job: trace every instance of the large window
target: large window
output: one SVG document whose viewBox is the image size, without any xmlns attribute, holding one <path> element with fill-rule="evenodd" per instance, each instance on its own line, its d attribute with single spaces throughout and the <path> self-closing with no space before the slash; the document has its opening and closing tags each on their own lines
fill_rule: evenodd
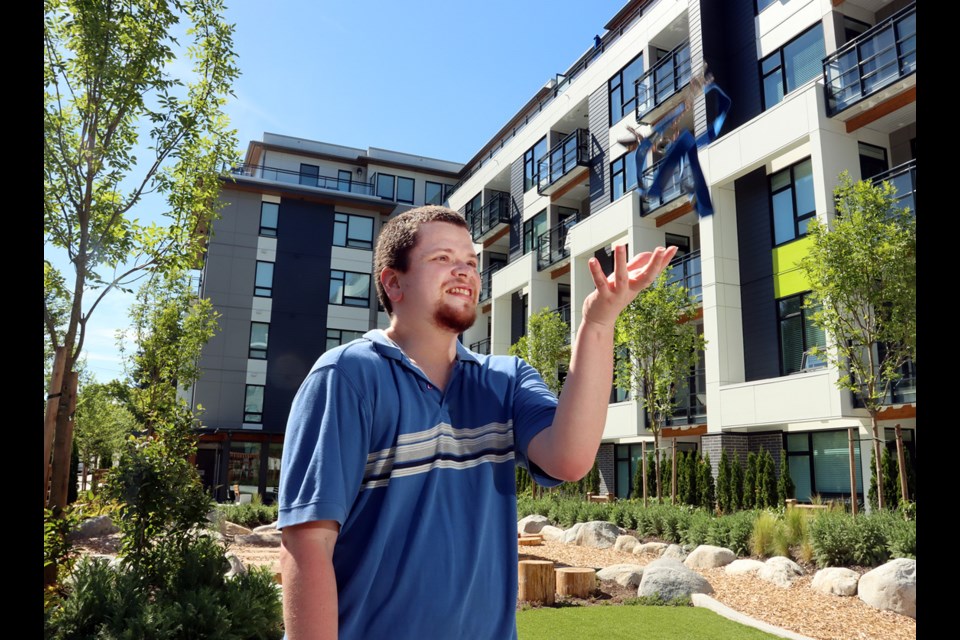
<svg viewBox="0 0 960 640">
<path fill-rule="evenodd" d="M 538 167 L 540 160 L 547 154 L 547 142 L 546 137 L 542 137 L 535 145 L 525 152 L 524 157 L 524 190 L 526 191 L 537 185 L 539 180 Z"/>
<path fill-rule="evenodd" d="M 638 183 L 636 171 L 636 164 L 634 161 L 634 152 L 631 151 L 621 156 L 611 164 L 611 192 L 612 200 L 616 200 L 629 191 L 636 188 Z"/>
<path fill-rule="evenodd" d="M 610 127 L 636 108 L 636 88 L 635 83 L 644 73 L 643 57 L 642 53 L 637 56 L 608 81 Z"/>
<path fill-rule="evenodd" d="M 245 390 L 244 415 L 243 422 L 248 423 L 262 423 L 264 392 L 264 386 L 260 385 L 251 385 L 247 384 Z"/>
<path fill-rule="evenodd" d="M 523 231 L 523 255 L 538 248 L 538 243 L 540 235 L 547 231 L 547 211 L 544 209 L 532 218 L 524 222 Z"/>
<path fill-rule="evenodd" d="M 379 173 L 376 177 L 376 195 L 383 199 L 390 200 L 394 200 L 395 180 L 395 176 L 388 174 Z"/>
<path fill-rule="evenodd" d="M 338 177 L 337 186 L 338 190 L 349 192 L 352 186 L 352 172 L 348 170 L 342 170 L 338 170 Z"/>
<path fill-rule="evenodd" d="M 370 274 L 351 272 L 347 271 L 331 270 L 331 282 L 329 300 L 329 304 L 363 307 L 369 307 L 370 281 Z"/>
<path fill-rule="evenodd" d="M 278 225 L 278 215 L 279 205 L 276 203 L 262 202 L 260 219 L 259 236 L 276 237 Z"/>
<path fill-rule="evenodd" d="M 256 261 L 255 286 L 254 295 L 262 297 L 272 297 L 272 289 L 274 269 L 274 263 L 268 262 Z"/>
<path fill-rule="evenodd" d="M 806 235 L 808 226 L 816 215 L 811 159 L 808 159 L 770 175 L 771 208 L 773 213 L 774 246 L 780 245 Z"/>
<path fill-rule="evenodd" d="M 809 501 L 814 494 L 826 498 L 851 497 L 848 434 L 846 430 L 786 433 L 786 448 L 789 471 L 795 486 L 797 500 Z M 859 442 L 854 442 L 854 461 L 858 499 L 862 500 L 863 486 L 861 468 Z"/>
<path fill-rule="evenodd" d="M 230 443 L 229 463 L 227 470 L 227 484 L 231 493 L 236 485 L 242 495 L 251 495 L 259 492 L 259 485 L 261 446 L 259 442 L 235 442 Z"/>
<path fill-rule="evenodd" d="M 642 469 L 642 444 L 614 445 L 615 453 L 615 494 L 618 499 L 637 498 L 642 498 L 642 495 L 633 495 L 633 479 L 638 469 Z M 650 452 L 654 449 L 650 447 Z"/>
<path fill-rule="evenodd" d="M 763 59 L 760 64 L 763 88 L 764 110 L 779 103 L 785 95 L 823 72 L 822 61 L 825 56 L 825 50 L 822 25 L 817 22 L 815 25 L 777 51 Z"/>
<path fill-rule="evenodd" d="M 314 187 L 318 186 L 319 166 L 309 164 L 301 163 L 300 168 L 299 183 L 302 185 L 314 186 Z"/>
<path fill-rule="evenodd" d="M 414 200 L 415 179 L 401 176 L 397 178 L 397 182 L 396 201 L 402 203 L 413 204 Z"/>
<path fill-rule="evenodd" d="M 268 343 L 269 323 L 255 322 L 251 322 L 248 357 L 252 359 L 266 359 Z"/>
<path fill-rule="evenodd" d="M 811 317 L 814 310 L 802 307 L 806 294 L 797 295 L 777 300 L 777 315 L 779 324 L 781 365 L 781 375 L 787 375 L 822 366 L 822 361 L 809 357 L 804 358 L 804 354 L 814 347 L 825 347 L 825 332 L 814 324 Z"/>
<path fill-rule="evenodd" d="M 441 205 L 447 199 L 447 194 L 450 190 L 451 186 L 445 184 L 428 181 L 425 182 L 425 204 Z"/>
<path fill-rule="evenodd" d="M 373 231 L 374 219 L 369 217 L 342 213 L 335 213 L 335 218 L 333 242 L 334 246 L 368 249 L 373 249 Z"/>
<path fill-rule="evenodd" d="M 362 337 L 365 332 L 361 331 L 334 329 L 328 328 L 326 334 L 326 349 L 328 350 L 347 343 L 351 341 Z"/>
</svg>

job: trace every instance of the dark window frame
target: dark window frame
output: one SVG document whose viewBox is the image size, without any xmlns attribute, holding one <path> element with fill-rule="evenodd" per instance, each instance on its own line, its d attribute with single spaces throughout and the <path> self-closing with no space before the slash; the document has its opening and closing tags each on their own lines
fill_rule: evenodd
<svg viewBox="0 0 960 640">
<path fill-rule="evenodd" d="M 539 251 L 539 237 L 543 232 L 547 230 L 547 208 L 544 209 L 523 222 L 522 235 L 522 255 L 533 252 L 535 253 Z M 542 226 L 538 232 L 537 225 L 538 218 L 541 218 Z"/>
<path fill-rule="evenodd" d="M 404 176 L 396 176 L 395 196 L 397 203 L 413 204 L 415 199 L 415 180 L 416 179 Z M 409 199 L 401 199 L 401 181 L 409 181 L 410 197 Z"/>
<path fill-rule="evenodd" d="M 347 343 L 364 335 L 365 331 L 357 330 L 327 328 L 325 340 L 326 350 L 332 349 Z M 357 335 L 346 340 L 344 340 L 344 332 L 351 334 L 355 334 Z M 331 341 L 335 339 L 337 344 L 331 346 Z"/>
<path fill-rule="evenodd" d="M 610 186 L 611 202 L 615 201 L 638 187 L 640 176 L 632 185 L 628 183 L 629 166 L 633 166 L 635 172 L 636 168 L 632 160 L 635 150 L 631 150 L 620 156 L 611 162 L 610 167 Z M 620 180 L 621 193 L 617 196 L 617 181 Z"/>
<path fill-rule="evenodd" d="M 826 346 L 809 344 L 807 335 L 808 327 L 814 327 L 811 315 L 813 310 L 805 306 L 806 299 L 811 291 L 807 291 L 775 299 L 774 303 L 777 321 L 778 353 L 780 372 L 781 377 L 804 372 L 799 366 L 796 370 L 787 371 L 784 361 L 783 325 L 785 321 L 800 317 L 801 359 L 800 365 L 802 368 L 802 354 L 808 351 L 812 346 Z M 781 315 L 781 304 L 796 298 L 800 299 L 799 311 Z"/>
<path fill-rule="evenodd" d="M 371 279 L 371 274 L 367 273 L 342 270 L 330 270 L 331 291 L 328 294 L 328 303 L 334 305 L 361 308 L 369 308 L 370 302 Z M 365 298 L 361 298 L 357 296 L 347 296 L 345 292 L 346 290 L 346 284 L 347 274 L 365 277 L 367 278 L 367 294 Z M 332 287 L 335 281 L 342 283 L 339 296 L 340 302 L 331 301 Z"/>
<path fill-rule="evenodd" d="M 246 384 L 245 388 L 243 412 L 243 422 L 251 424 L 262 424 L 263 420 L 263 405 L 265 401 L 265 385 L 258 385 Z M 260 407 L 260 412 L 252 411 L 248 412 L 247 408 L 250 389 L 261 388 Z"/>
<path fill-rule="evenodd" d="M 784 100 L 788 94 L 812 79 L 818 77 L 816 73 L 803 81 L 799 85 L 791 87 L 787 86 L 786 62 L 784 56 L 784 52 L 788 47 L 808 34 L 815 29 L 820 29 L 821 42 L 824 46 L 824 56 L 826 56 L 823 23 L 818 21 L 785 43 L 775 51 L 759 60 L 758 67 L 761 88 L 762 110 L 766 111 Z M 779 73 L 783 95 L 775 102 L 768 104 L 765 79 L 775 73 Z M 768 71 L 764 72 L 765 62 L 775 59 L 777 64 Z"/>
<path fill-rule="evenodd" d="M 807 236 L 806 226 L 811 218 L 815 218 L 817 214 L 815 196 L 815 191 L 810 195 L 814 206 L 812 210 L 803 212 L 798 212 L 797 183 L 795 174 L 797 167 L 809 161 L 811 168 L 811 189 L 814 188 L 812 157 L 807 157 L 767 176 L 768 191 L 771 220 L 771 241 L 774 248 L 784 245 Z M 793 234 L 791 238 L 778 242 L 777 235 L 776 212 L 774 208 L 774 197 L 779 194 L 785 192 L 789 188 L 792 193 L 793 221 Z M 778 189 L 774 192 L 773 183 L 775 177 L 789 171 L 789 185 Z M 802 223 L 805 223 L 803 232 L 799 231 Z"/>
<path fill-rule="evenodd" d="M 644 76 L 646 66 L 643 63 L 643 50 L 621 68 L 607 83 L 608 95 L 608 113 L 609 123 L 611 127 L 622 120 L 629 113 L 636 110 L 636 102 L 637 98 L 635 82 Z M 636 77 L 625 79 L 624 74 L 639 58 L 641 63 L 641 69 Z M 620 112 L 619 117 L 614 117 L 614 105 L 613 94 L 618 91 L 618 102 L 620 106 Z M 624 100 L 624 86 L 633 93 L 631 98 Z"/>
<path fill-rule="evenodd" d="M 373 250 L 373 244 L 375 221 L 373 217 L 339 212 L 335 212 L 334 229 L 334 233 L 332 241 L 332 246 L 368 250 Z M 352 219 L 362 219 L 370 221 L 370 238 L 351 236 L 351 230 L 353 225 L 351 223 Z M 337 239 L 337 230 L 339 225 L 346 225 L 343 244 L 339 243 Z"/>
<path fill-rule="evenodd" d="M 266 322 L 251 321 L 248 344 L 248 358 L 253 359 L 266 360 L 268 355 L 269 341 L 269 329 L 270 323 Z M 263 348 L 255 347 L 253 342 L 255 325 L 261 325 L 266 327 L 267 329 L 266 337 Z"/>
<path fill-rule="evenodd" d="M 317 187 L 319 183 L 319 166 L 306 163 L 300 163 L 299 176 L 299 184 L 309 186 Z"/>
<path fill-rule="evenodd" d="M 425 181 L 424 202 L 425 205 L 435 204 L 436 205 L 441 205 L 444 201 L 445 184 L 431 181 Z M 439 200 L 430 197 L 428 193 L 431 186 L 437 187 Z"/>
<path fill-rule="evenodd" d="M 352 191 L 353 172 L 349 170 L 339 169 L 338 174 L 337 186 L 338 190 L 348 192 Z"/>
<path fill-rule="evenodd" d="M 837 432 L 847 433 L 847 429 L 828 429 L 824 430 L 795 432 L 782 432 L 782 448 L 786 453 L 787 474 L 790 468 L 789 461 L 791 457 L 808 457 L 811 496 L 818 495 L 822 498 L 829 499 L 850 499 L 850 492 L 831 492 L 818 489 L 816 479 L 816 472 L 813 439 L 814 434 L 823 434 Z M 806 450 L 799 450 L 790 448 L 788 435 L 807 435 Z M 859 503 L 863 504 L 865 493 L 868 489 L 863 477 L 861 465 L 856 465 L 856 478 L 861 486 L 857 494 Z M 862 455 L 857 446 L 855 449 Z"/>
<path fill-rule="evenodd" d="M 254 285 L 254 297 L 261 297 L 272 298 L 273 281 L 275 273 L 274 271 L 275 263 L 268 261 L 256 261 Z M 269 266 L 270 272 L 270 286 L 259 285 L 257 282 L 259 280 L 261 265 Z"/>
<path fill-rule="evenodd" d="M 382 199 L 387 200 L 395 201 L 396 193 L 396 176 L 392 174 L 377 173 L 376 178 L 376 183 L 374 186 L 375 194 Z M 389 178 L 391 182 L 390 196 L 381 195 L 380 181 L 385 178 Z"/>
<path fill-rule="evenodd" d="M 261 204 L 260 221 L 258 235 L 266 237 L 277 237 L 279 220 L 279 203 L 276 203 L 263 201 Z M 276 219 L 273 226 L 266 225 L 264 221 L 264 205 L 269 205 L 272 207 L 276 207 Z"/>
<path fill-rule="evenodd" d="M 549 151 L 546 134 L 524 153 L 524 192 L 528 191 L 539 184 L 538 171 L 538 166 L 542 158 L 546 157 Z M 537 148 L 542 144 L 543 145 L 541 153 L 537 156 Z"/>
</svg>

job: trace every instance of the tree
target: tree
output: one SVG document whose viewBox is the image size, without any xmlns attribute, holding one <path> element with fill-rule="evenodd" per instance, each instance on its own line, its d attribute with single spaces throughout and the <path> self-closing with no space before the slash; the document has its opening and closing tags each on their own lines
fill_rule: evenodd
<svg viewBox="0 0 960 640">
<path fill-rule="evenodd" d="M 781 449 L 780 458 L 780 473 L 777 484 L 778 502 L 780 506 L 786 506 L 786 499 L 792 499 L 795 495 L 795 485 L 790 474 L 787 455 L 785 450 Z"/>
<path fill-rule="evenodd" d="M 705 454 L 699 461 L 697 466 L 699 497 L 698 502 L 700 506 L 712 511 L 715 509 L 716 499 L 716 488 L 712 472 L 712 468 L 709 454 Z"/>
<path fill-rule="evenodd" d="M 910 211 L 898 208 L 894 199 L 895 189 L 887 182 L 875 186 L 869 181 L 853 182 L 845 171 L 835 191 L 837 215 L 828 225 L 814 219 L 808 228 L 811 245 L 807 256 L 799 263 L 811 290 L 805 305 L 812 310 L 812 322 L 828 334 L 828 347 L 815 350 L 840 371 L 837 387 L 850 390 L 861 399 L 870 416 L 875 460 L 874 470 L 883 482 L 880 450 L 883 444 L 877 416 L 891 387 L 902 375 L 901 370 L 910 361 L 916 362 L 916 218 Z M 885 508 L 882 491 L 878 508 Z"/>
<path fill-rule="evenodd" d="M 762 447 L 758 460 L 758 474 L 757 478 L 758 494 L 758 498 L 757 507 L 768 508 L 774 507 L 777 503 L 777 488 L 776 477 L 772 455 L 768 450 Z"/>
<path fill-rule="evenodd" d="M 721 454 L 719 464 L 718 475 L 716 483 L 716 489 L 718 506 L 721 513 L 729 513 L 732 511 L 730 498 L 731 472 L 730 462 L 726 449 L 721 449 Z"/>
<path fill-rule="evenodd" d="M 44 308 L 45 352 L 64 349 L 63 371 L 70 373 L 84 343 L 87 323 L 105 296 L 115 289 L 125 290 L 143 275 L 198 265 L 209 227 L 218 210 L 219 175 L 223 166 L 237 159 L 235 131 L 230 130 L 222 108 L 237 76 L 231 26 L 223 20 L 223 0 L 95 1 L 44 0 Z M 53 481 L 48 502 L 56 513 L 65 505 L 60 487 L 70 443 L 70 399 L 76 388 L 71 375 L 50 374 L 49 392 L 55 403 L 45 424 L 45 452 L 53 440 Z M 149 192 L 165 196 L 164 223 L 143 224 L 135 214 Z M 173 74 L 182 31 L 190 44 L 183 49 L 193 68 L 181 78 Z M 68 263 L 69 277 L 54 265 Z M 45 459 L 44 495 L 47 499 Z"/>
<path fill-rule="evenodd" d="M 561 368 L 565 369 L 569 366 L 570 356 L 570 327 L 561 317 L 559 313 L 545 307 L 540 311 L 531 315 L 528 322 L 526 335 L 522 336 L 509 350 L 510 355 L 521 357 L 538 371 L 549 389 L 558 396 L 563 386 L 559 376 Z"/>
<path fill-rule="evenodd" d="M 731 463 L 731 469 L 730 474 L 731 478 L 730 487 L 730 511 L 735 512 L 741 508 L 745 508 L 743 497 L 745 493 L 744 488 L 744 477 L 739 455 L 735 455 Z"/>
<path fill-rule="evenodd" d="M 755 452 L 749 452 L 743 478 L 743 490 L 741 504 L 744 509 L 752 509 L 759 506 L 757 503 L 757 479 L 758 459 Z"/>
<path fill-rule="evenodd" d="M 135 430 L 136 424 L 133 416 L 120 399 L 115 396 L 112 385 L 93 383 L 88 383 L 79 390 L 75 422 L 75 439 L 85 471 L 103 466 L 102 460 L 112 461 L 114 453 L 119 451 L 127 436 Z"/>
<path fill-rule="evenodd" d="M 614 383 L 620 388 L 631 391 L 631 395 L 646 411 L 648 418 L 648 428 L 654 436 L 655 462 L 658 477 L 660 477 L 660 435 L 676 403 L 676 391 L 688 377 L 705 345 L 704 337 L 690 320 L 696 312 L 696 302 L 682 284 L 669 282 L 669 268 L 661 273 L 653 284 L 642 291 L 618 317 L 615 336 L 616 347 L 626 349 L 630 357 L 617 359 Z M 662 502 L 661 482 L 657 484 L 657 499 Z"/>
</svg>

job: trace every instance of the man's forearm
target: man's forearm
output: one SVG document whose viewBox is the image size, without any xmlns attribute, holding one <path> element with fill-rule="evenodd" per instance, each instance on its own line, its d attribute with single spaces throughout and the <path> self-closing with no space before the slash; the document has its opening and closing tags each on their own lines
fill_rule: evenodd
<svg viewBox="0 0 960 640">
<path fill-rule="evenodd" d="M 283 584 L 283 608 L 285 632 L 287 640 L 335 640 L 338 636 L 338 599 L 336 579 L 332 561 L 332 546 L 336 538 L 336 532 L 330 541 L 326 532 L 285 531 L 280 554 L 280 561 Z"/>
</svg>

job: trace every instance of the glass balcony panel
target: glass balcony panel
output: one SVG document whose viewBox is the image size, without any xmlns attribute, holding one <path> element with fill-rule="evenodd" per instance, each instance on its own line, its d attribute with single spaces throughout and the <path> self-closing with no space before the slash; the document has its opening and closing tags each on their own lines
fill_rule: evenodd
<svg viewBox="0 0 960 640">
<path fill-rule="evenodd" d="M 662 58 L 640 78 L 636 82 L 637 105 L 636 110 L 636 118 L 638 123 L 643 116 L 670 98 L 688 84 L 691 76 L 690 43 L 684 42 Z"/>
</svg>

